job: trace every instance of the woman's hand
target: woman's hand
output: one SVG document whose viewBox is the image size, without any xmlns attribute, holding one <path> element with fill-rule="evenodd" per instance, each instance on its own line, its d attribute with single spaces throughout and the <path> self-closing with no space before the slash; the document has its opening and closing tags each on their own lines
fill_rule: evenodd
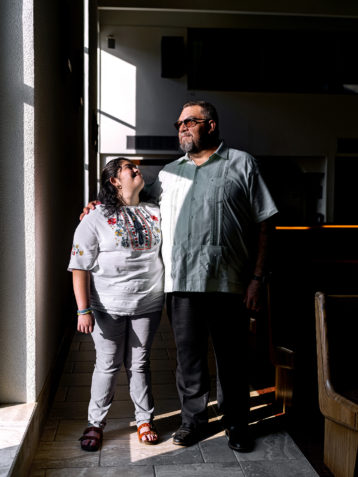
<svg viewBox="0 0 358 477">
<path fill-rule="evenodd" d="M 91 211 L 89 210 L 93 210 L 97 207 L 95 206 L 101 204 L 101 202 L 96 200 L 88 203 L 86 207 L 83 208 L 83 211 L 79 218 L 81 220 L 83 219 L 85 215 L 86 215 Z"/>
<path fill-rule="evenodd" d="M 88 334 L 93 332 L 94 324 L 94 320 L 93 315 L 94 314 L 91 313 L 83 315 L 78 315 L 78 323 L 77 330 L 82 333 Z"/>
</svg>

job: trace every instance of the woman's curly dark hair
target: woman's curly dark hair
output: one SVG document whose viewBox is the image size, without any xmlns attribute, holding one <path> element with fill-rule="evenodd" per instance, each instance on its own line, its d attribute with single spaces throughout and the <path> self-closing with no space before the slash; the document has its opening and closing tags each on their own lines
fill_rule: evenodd
<svg viewBox="0 0 358 477">
<path fill-rule="evenodd" d="M 108 217 L 119 211 L 122 206 L 126 205 L 122 199 L 118 197 L 118 191 L 116 187 L 109 181 L 111 177 L 115 178 L 123 162 L 132 162 L 122 157 L 118 157 L 108 162 L 102 171 L 101 176 L 101 187 L 98 196 L 98 200 L 104 205 L 105 211 L 105 216 Z"/>
</svg>

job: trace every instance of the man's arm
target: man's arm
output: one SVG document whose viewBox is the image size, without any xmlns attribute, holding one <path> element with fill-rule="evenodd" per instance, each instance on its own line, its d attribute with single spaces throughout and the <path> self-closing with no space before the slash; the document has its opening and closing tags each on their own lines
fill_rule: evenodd
<svg viewBox="0 0 358 477">
<path fill-rule="evenodd" d="M 141 193 L 144 200 L 150 202 L 158 203 L 162 191 L 161 184 L 158 176 L 153 184 L 145 185 L 144 189 Z M 90 211 L 95 209 L 97 205 L 102 203 L 97 200 L 89 202 L 84 208 L 79 218 L 80 222 L 84 217 L 84 216 L 90 213 Z"/>
<path fill-rule="evenodd" d="M 258 236 L 257 255 L 252 277 L 249 283 L 244 300 L 247 309 L 257 312 L 262 308 L 262 299 L 264 290 L 263 285 L 264 278 L 267 271 L 267 262 L 271 236 L 273 229 L 273 222 L 269 219 L 258 224 Z"/>
</svg>

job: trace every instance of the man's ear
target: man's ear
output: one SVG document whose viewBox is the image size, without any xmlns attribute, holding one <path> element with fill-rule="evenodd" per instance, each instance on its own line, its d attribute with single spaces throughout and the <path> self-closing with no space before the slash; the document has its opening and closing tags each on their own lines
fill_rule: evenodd
<svg viewBox="0 0 358 477">
<path fill-rule="evenodd" d="M 215 131 L 216 127 L 216 122 L 213 120 L 209 120 L 209 127 L 208 134 L 212 134 Z"/>
</svg>

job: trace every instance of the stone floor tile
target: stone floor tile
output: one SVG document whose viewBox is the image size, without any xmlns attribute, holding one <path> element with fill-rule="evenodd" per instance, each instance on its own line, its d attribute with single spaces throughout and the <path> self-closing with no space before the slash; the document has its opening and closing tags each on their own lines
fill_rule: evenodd
<svg viewBox="0 0 358 477">
<path fill-rule="evenodd" d="M 175 373 L 172 371 L 160 371 L 156 370 L 156 371 L 152 373 L 152 384 L 158 384 L 175 383 Z"/>
<path fill-rule="evenodd" d="M 159 350 L 166 349 L 166 346 L 164 342 L 160 341 L 154 341 L 152 345 L 152 351 L 157 349 Z"/>
<path fill-rule="evenodd" d="M 78 386 L 83 385 L 90 385 L 91 383 L 92 377 L 92 373 L 86 372 L 80 373 L 82 372 L 75 372 L 71 373 L 64 373 L 61 378 L 60 383 L 61 386 L 69 386 L 74 385 Z"/>
<path fill-rule="evenodd" d="M 242 471 L 238 465 L 226 463 L 219 463 L 205 464 L 198 463 L 194 464 L 168 465 L 155 465 L 155 473 L 156 477 L 227 477 L 245 477 Z"/>
<path fill-rule="evenodd" d="M 87 425 L 87 419 L 72 419 L 68 420 L 63 418 L 59 423 L 59 424 L 55 438 L 56 442 L 71 442 L 78 447 L 80 444 L 78 440 Z"/>
<path fill-rule="evenodd" d="M 176 360 L 177 354 L 176 348 L 174 347 L 172 348 L 167 348 L 167 351 L 170 359 L 172 360 Z"/>
<path fill-rule="evenodd" d="M 201 441 L 199 444 L 203 457 L 204 461 L 207 463 L 223 463 L 225 462 L 230 463 L 237 462 L 233 451 L 228 447 L 227 440 L 226 436 L 224 435 L 224 431 L 223 431 L 209 438 Z"/>
<path fill-rule="evenodd" d="M 52 469 L 47 471 L 46 477 L 122 477 L 154 477 L 154 471 L 153 466 L 149 465 L 150 466 L 127 466 L 119 468 L 117 467 L 109 467 L 89 468 L 75 469 L 71 468 L 63 469 Z"/>
<path fill-rule="evenodd" d="M 208 409 L 208 413 L 209 419 L 215 417 L 221 419 L 222 415 L 218 410 L 217 407 L 217 401 L 215 400 L 211 401 L 210 401 L 207 408 Z"/>
<path fill-rule="evenodd" d="M 92 338 L 90 334 L 86 334 L 78 332 L 76 332 L 74 336 L 73 341 L 77 341 L 81 342 L 88 341 L 92 342 Z"/>
<path fill-rule="evenodd" d="M 33 461 L 33 469 L 46 468 L 83 467 L 97 467 L 99 463 L 100 452 L 96 452 L 92 453 L 81 450 L 78 442 L 69 443 L 67 442 L 55 442 L 47 443 L 41 442 L 38 448 Z"/>
<path fill-rule="evenodd" d="M 255 443 L 255 447 L 253 451 L 249 453 L 241 453 L 235 452 L 236 457 L 240 462 L 247 461 L 265 461 L 286 460 L 302 458 L 303 455 L 291 437 L 285 432 L 276 432 L 256 439 Z"/>
<path fill-rule="evenodd" d="M 54 400 L 55 401 L 64 401 L 66 400 L 66 396 L 67 394 L 68 388 L 64 386 L 59 386 L 56 392 L 56 394 Z"/>
<path fill-rule="evenodd" d="M 176 361 L 167 359 L 163 360 L 151 360 L 151 370 L 154 371 L 173 370 L 177 369 L 176 368 Z"/>
<path fill-rule="evenodd" d="M 155 414 L 158 415 L 164 413 L 176 411 L 179 411 L 180 409 L 179 399 L 177 398 L 175 399 L 156 399 L 155 404 Z"/>
<path fill-rule="evenodd" d="M 85 386 L 71 386 L 68 388 L 68 392 L 66 398 L 66 402 L 88 402 L 90 398 L 90 393 L 91 387 L 92 386 L 89 385 Z"/>
<path fill-rule="evenodd" d="M 161 335 L 164 340 L 173 340 L 174 342 L 174 336 L 172 331 L 170 330 L 166 331 L 160 331 Z"/>
<path fill-rule="evenodd" d="M 161 413 L 157 412 L 155 415 L 155 421 L 158 425 L 163 426 L 164 430 L 168 428 L 173 429 L 173 432 L 177 429 L 179 424 L 181 423 L 181 418 L 180 411 L 181 410 L 177 409 L 176 410 L 169 412 L 165 412 Z"/>
<path fill-rule="evenodd" d="M 68 361 L 79 362 L 88 361 L 92 363 L 94 363 L 96 354 L 95 355 L 95 350 L 79 350 L 77 351 L 70 351 L 68 358 L 67 357 Z"/>
<path fill-rule="evenodd" d="M 71 373 L 73 372 L 74 364 L 73 362 L 66 361 L 64 365 L 63 372 L 66 373 Z"/>
<path fill-rule="evenodd" d="M 101 452 L 100 466 L 117 466 L 121 467 L 124 465 L 151 465 L 174 464 L 185 464 L 203 462 L 203 460 L 198 445 L 185 448 L 173 445 L 171 439 L 165 441 L 163 440 L 156 445 L 151 446 L 141 444 L 138 440 L 136 433 L 131 433 L 128 440 L 104 441 Z"/>
<path fill-rule="evenodd" d="M 151 356 L 151 360 L 161 359 L 162 360 L 168 360 L 168 354 L 166 348 L 152 348 L 150 358 Z"/>
<path fill-rule="evenodd" d="M 52 419 L 48 418 L 46 421 L 40 440 L 40 441 L 44 442 L 49 441 L 54 441 L 59 424 L 59 420 L 57 419 Z"/>
<path fill-rule="evenodd" d="M 152 389 L 153 395 L 155 399 L 161 399 L 174 398 L 174 399 L 178 398 L 178 395 L 177 388 L 174 382 L 173 383 L 163 384 L 154 384 L 152 385 Z"/>
<path fill-rule="evenodd" d="M 171 441 L 173 435 L 180 426 L 181 424 L 181 419 L 180 412 L 176 411 L 175 413 L 169 413 L 162 415 L 156 416 L 154 421 L 161 441 Z"/>
<path fill-rule="evenodd" d="M 70 346 L 70 351 L 76 351 L 80 349 L 80 344 L 82 344 L 78 341 L 72 341 L 71 345 Z"/>
<path fill-rule="evenodd" d="M 104 440 L 123 440 L 121 439 L 127 440 L 129 439 L 129 435 L 135 433 L 137 429 L 136 423 L 134 419 L 123 418 L 125 419 L 108 419 L 107 422 L 104 433 Z"/>
<path fill-rule="evenodd" d="M 94 362 L 83 362 L 79 361 L 81 362 L 74 362 L 73 365 L 73 372 L 76 373 L 91 373 L 91 375 L 92 375 L 94 368 L 95 363 Z"/>
<path fill-rule="evenodd" d="M 174 335 L 172 330 L 171 327 L 169 327 L 166 329 L 165 329 L 161 327 L 157 333 L 158 334 L 160 334 L 163 340 L 173 340 L 174 342 Z"/>
<path fill-rule="evenodd" d="M 161 332 L 168 332 L 172 333 L 172 329 L 168 318 L 166 314 L 165 309 L 160 323 L 159 330 Z"/>
<path fill-rule="evenodd" d="M 46 477 L 46 470 L 44 469 L 35 469 L 31 468 L 29 473 L 28 477 Z"/>
<path fill-rule="evenodd" d="M 241 466 L 244 472 L 245 477 L 314 477 L 318 477 L 318 475 L 314 470 L 306 459 L 292 459 L 294 460 L 272 461 L 246 462 L 241 462 Z"/>
<path fill-rule="evenodd" d="M 126 400 L 128 401 L 113 401 L 113 402 L 110 409 L 108 414 L 108 418 L 126 418 L 133 419 L 134 413 L 134 406 L 131 400 Z"/>
<path fill-rule="evenodd" d="M 58 402 L 54 403 L 50 411 L 49 416 L 52 419 L 87 419 L 88 402 Z"/>
<path fill-rule="evenodd" d="M 85 341 L 80 343 L 79 342 L 80 346 L 79 348 L 81 352 L 82 351 L 94 350 L 94 344 L 92 340 L 90 341 Z"/>
</svg>

